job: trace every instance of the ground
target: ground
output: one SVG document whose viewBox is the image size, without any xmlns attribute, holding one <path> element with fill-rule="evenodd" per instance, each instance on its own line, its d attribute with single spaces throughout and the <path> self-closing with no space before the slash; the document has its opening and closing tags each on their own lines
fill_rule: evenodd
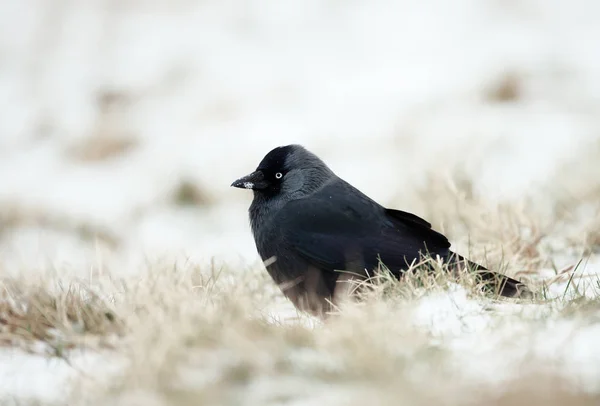
<svg viewBox="0 0 600 406">
<path fill-rule="evenodd" d="M 561 1 L 441 0 L 409 1 L 143 1 L 137 2 L 0 0 L 0 336 L 0 404 L 324 404 L 532 404 L 597 404 L 600 396 L 599 304 L 600 202 L 600 47 L 600 3 L 593 0 Z M 298 313 L 282 298 L 259 262 L 246 217 L 251 193 L 228 187 L 233 180 L 251 171 L 272 147 L 299 142 L 322 157 L 336 173 L 385 206 L 415 212 L 447 235 L 458 252 L 528 282 L 538 294 L 533 300 L 502 300 L 480 294 L 467 274 L 455 280 L 439 275 L 433 279 L 418 274 L 403 281 L 375 280 L 361 304 L 348 305 L 325 323 Z"/>
</svg>

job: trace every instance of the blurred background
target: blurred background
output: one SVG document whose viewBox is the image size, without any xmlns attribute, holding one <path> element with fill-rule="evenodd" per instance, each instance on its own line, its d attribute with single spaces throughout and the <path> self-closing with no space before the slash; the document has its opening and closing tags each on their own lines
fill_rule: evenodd
<svg viewBox="0 0 600 406">
<path fill-rule="evenodd" d="M 460 168 L 472 179 L 475 192 L 494 202 L 516 202 L 551 185 L 557 175 L 576 167 L 580 155 L 599 142 L 600 131 L 600 3 L 596 0 L 423 0 L 419 1 L 341 0 L 0 0 L 0 262 L 4 272 L 51 269 L 84 273 L 101 266 L 127 273 L 152 258 L 185 258 L 201 262 L 219 258 L 246 264 L 258 260 L 246 217 L 252 193 L 230 188 L 231 181 L 251 171 L 272 147 L 298 142 L 322 157 L 334 171 L 382 204 L 423 213 L 412 197 L 413 189 L 425 187 L 430 175 Z"/>
</svg>

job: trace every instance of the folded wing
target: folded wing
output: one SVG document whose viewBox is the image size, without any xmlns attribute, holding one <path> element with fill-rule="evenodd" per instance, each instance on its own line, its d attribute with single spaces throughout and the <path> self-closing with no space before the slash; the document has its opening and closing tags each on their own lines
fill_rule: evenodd
<svg viewBox="0 0 600 406">
<path fill-rule="evenodd" d="M 445 236 L 433 230 L 428 222 L 412 214 L 396 210 L 386 209 L 367 199 L 353 199 L 349 201 L 332 200 L 326 190 L 307 199 L 302 199 L 290 202 L 279 213 L 283 238 L 296 253 L 313 265 L 321 269 L 330 271 L 341 270 L 364 273 L 378 267 L 380 259 L 394 274 L 405 268 L 414 260 L 419 260 L 421 252 L 447 256 L 450 244 Z"/>
</svg>

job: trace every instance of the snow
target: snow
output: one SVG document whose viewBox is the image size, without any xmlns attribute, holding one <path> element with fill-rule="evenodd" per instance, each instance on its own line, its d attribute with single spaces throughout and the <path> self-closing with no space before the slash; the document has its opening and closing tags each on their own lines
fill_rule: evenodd
<svg viewBox="0 0 600 406">
<path fill-rule="evenodd" d="M 62 359 L 40 355 L 25 353 L 17 349 L 0 349 L 0 399 L 2 403 L 12 400 L 23 402 L 30 401 L 51 404 L 58 404 L 63 401 L 68 394 L 67 386 L 73 379 L 82 375 L 100 380 L 117 371 L 122 364 L 112 355 L 110 364 L 106 362 L 105 355 L 96 351 L 76 351 L 70 355 L 68 363 Z"/>
<path fill-rule="evenodd" d="M 451 285 L 448 292 L 440 293 L 429 295 L 423 300 L 419 302 L 413 314 L 415 325 L 428 329 L 434 337 L 439 336 L 459 336 L 465 333 L 475 333 L 482 330 L 489 325 L 490 317 L 486 317 L 484 313 L 484 308 L 482 304 L 468 298 L 468 295 L 464 288 L 458 285 Z"/>
<path fill-rule="evenodd" d="M 461 163 L 476 176 L 476 187 L 492 200 L 504 201 L 519 198 L 533 188 L 546 185 L 548 175 L 597 137 L 600 85 L 600 7 L 597 0 L 504 2 L 495 0 L 353 1 L 235 1 L 77 2 L 0 0 L 0 209 L 15 206 L 34 218 L 38 214 L 106 230 L 118 240 L 119 249 L 76 237 L 71 231 L 29 224 L 1 230 L 0 259 L 4 273 L 36 272 L 47 267 L 87 273 L 99 260 L 119 272 L 133 272 L 147 258 L 188 257 L 200 262 L 212 256 L 243 262 L 257 259 L 247 220 L 250 193 L 229 187 L 232 181 L 252 171 L 269 148 L 300 142 L 324 158 L 337 173 L 382 203 L 403 203 L 399 192 L 420 182 L 426 170 Z M 54 400 L 70 369 L 58 362 L 10 351 L 0 363 L 1 393 Z M 437 335 L 476 335 L 489 324 L 480 306 L 459 289 L 418 304 L 416 324 L 429 327 Z M 76 143 L 102 131 L 134 137 L 140 144 L 133 152 L 101 162 L 82 163 L 70 157 L 68 150 Z M 577 334 L 570 355 L 580 375 L 598 383 L 597 354 L 590 353 L 599 331 L 589 328 Z M 180 208 L 168 204 L 173 188 L 180 179 L 192 179 L 215 202 L 204 208 Z M 522 82 L 521 98 L 511 103 L 492 103 L 482 96 L 487 88 L 508 73 L 515 73 Z M 112 92 L 121 96 L 118 112 L 104 111 L 99 100 Z M 559 344 L 547 343 L 550 354 Z M 556 331 L 572 331 L 569 325 Z M 598 270 L 597 262 L 587 266 Z"/>
<path fill-rule="evenodd" d="M 474 382 L 501 382 L 515 376 L 527 369 L 532 359 L 542 360 L 546 372 L 559 370 L 564 380 L 569 382 L 573 389 L 597 393 L 600 389 L 600 363 L 600 349 L 594 344 L 600 335 L 600 328 L 589 320 L 543 317 L 551 312 L 551 305 L 518 305 L 503 303 L 494 306 L 495 314 L 491 316 L 488 306 L 467 296 L 467 292 L 459 286 L 453 286 L 447 292 L 428 295 L 418 302 L 412 315 L 414 324 L 423 328 L 431 334 L 434 342 L 452 351 L 456 368 Z M 521 316 L 511 319 L 511 314 Z M 528 321 L 535 327 L 527 326 Z M 498 315 L 504 313 L 504 318 Z"/>
</svg>

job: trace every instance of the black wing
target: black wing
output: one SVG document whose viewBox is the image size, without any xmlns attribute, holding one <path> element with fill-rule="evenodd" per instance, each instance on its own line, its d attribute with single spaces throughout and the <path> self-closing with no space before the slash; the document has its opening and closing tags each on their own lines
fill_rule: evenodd
<svg viewBox="0 0 600 406">
<path fill-rule="evenodd" d="M 391 218 L 393 222 L 397 223 L 399 227 L 406 227 L 411 230 L 412 233 L 422 239 L 422 240 L 432 252 L 450 248 L 451 245 L 447 237 L 431 228 L 431 224 L 425 220 L 411 213 L 393 209 L 385 209 L 387 216 Z"/>
<path fill-rule="evenodd" d="M 403 269 L 414 260 L 418 260 L 421 253 L 429 252 L 447 255 L 450 244 L 444 236 L 431 229 L 429 223 L 409 213 L 386 209 L 369 199 L 357 190 L 346 184 L 330 186 L 307 199 L 301 199 L 289 202 L 278 214 L 282 235 L 288 246 L 300 256 L 322 270 L 344 270 L 364 273 L 364 269 L 371 270 L 377 267 L 380 259 L 393 273 Z M 340 196 L 350 196 L 349 199 L 340 199 Z"/>
</svg>

